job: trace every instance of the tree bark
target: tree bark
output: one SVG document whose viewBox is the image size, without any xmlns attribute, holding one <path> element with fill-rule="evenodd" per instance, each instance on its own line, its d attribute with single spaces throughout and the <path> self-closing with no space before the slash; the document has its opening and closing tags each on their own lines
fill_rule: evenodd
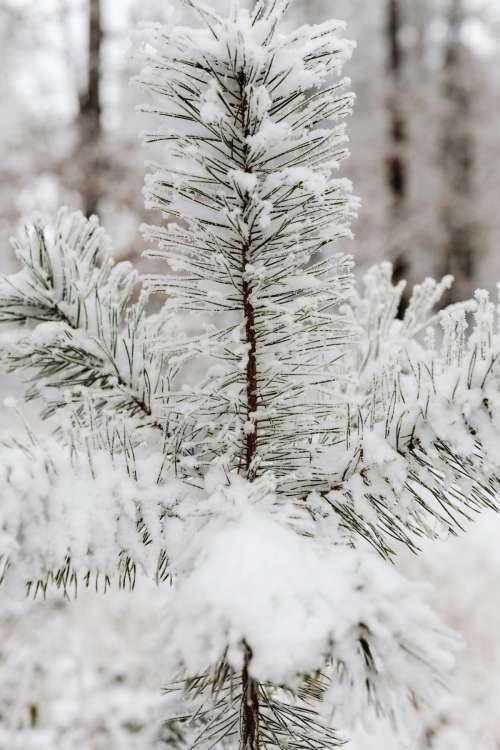
<svg viewBox="0 0 500 750">
<path fill-rule="evenodd" d="M 101 0 L 88 0 L 88 39 L 87 72 L 85 89 L 80 98 L 79 129 L 80 133 L 79 144 L 80 152 L 79 157 L 82 166 L 81 173 L 81 190 L 84 215 L 89 216 L 98 212 L 99 202 L 101 195 L 101 178 L 102 166 L 99 152 L 102 136 L 102 127 L 101 118 L 102 110 L 101 91 L 102 45 L 103 35 L 101 19 Z"/>
<path fill-rule="evenodd" d="M 455 283 L 448 301 L 454 301 L 470 295 L 473 290 L 476 262 L 476 236 L 477 228 L 473 219 L 474 189 L 474 147 L 471 124 L 471 114 L 472 106 L 470 89 L 466 79 L 468 66 L 468 54 L 461 37 L 465 14 L 463 0 L 450 0 L 448 15 L 448 32 L 443 65 L 443 85 L 442 90 L 445 110 L 442 123 L 441 156 L 444 181 L 442 218 L 445 235 L 443 257 L 442 274 L 454 274 Z"/>
<path fill-rule="evenodd" d="M 251 678 L 248 670 L 252 655 L 251 649 L 245 643 L 245 659 L 242 674 L 242 698 L 240 708 L 240 750 L 259 750 L 260 745 L 259 734 L 259 689 L 258 682 Z"/>
<path fill-rule="evenodd" d="M 252 261 L 252 234 L 242 243 L 241 252 L 242 296 L 245 342 L 248 347 L 246 370 L 246 394 L 245 457 L 245 466 L 247 478 L 251 481 L 255 478 L 255 469 L 253 465 L 257 450 L 258 424 L 257 420 L 258 398 L 257 341 L 255 326 L 255 312 L 252 299 L 252 285 L 247 279 L 247 265 Z M 244 643 L 244 664 L 242 672 L 242 696 L 240 708 L 240 750 L 259 750 L 260 745 L 259 728 L 259 685 L 249 674 L 249 666 L 252 656 L 251 647 Z M 248 129 L 248 117 L 247 80 L 243 70 L 239 78 L 241 101 L 241 127 L 246 139 L 250 133 Z M 245 172 L 252 172 L 247 160 L 249 148 L 245 141 L 242 167 Z M 250 205 L 250 199 L 246 197 L 242 204 L 242 214 L 245 219 Z"/>
</svg>

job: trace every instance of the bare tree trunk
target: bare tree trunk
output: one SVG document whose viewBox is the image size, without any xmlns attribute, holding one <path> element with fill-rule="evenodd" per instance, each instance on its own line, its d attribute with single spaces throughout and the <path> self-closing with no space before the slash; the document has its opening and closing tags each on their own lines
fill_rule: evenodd
<svg viewBox="0 0 500 750">
<path fill-rule="evenodd" d="M 393 259 L 395 280 L 406 276 L 408 265 L 406 250 L 402 245 L 401 232 L 407 212 L 408 170 L 406 158 L 407 130 L 403 95 L 404 79 L 404 52 L 401 41 L 402 15 L 401 0 L 387 0 L 386 32 L 387 54 L 387 71 L 391 88 L 388 100 L 388 147 L 386 165 L 386 176 L 390 199 L 390 226 L 389 249 L 390 255 Z"/>
<path fill-rule="evenodd" d="M 469 296 L 473 289 L 476 261 L 476 244 L 475 239 L 477 231 L 473 217 L 474 191 L 474 146 L 470 119 L 472 106 L 470 89 L 466 82 L 468 59 L 468 53 L 461 39 L 461 34 L 464 21 L 464 0 L 450 0 L 448 16 L 448 37 L 445 50 L 443 76 L 443 96 L 445 108 L 442 126 L 441 152 L 444 183 L 442 218 L 445 234 L 443 263 L 442 272 L 455 275 L 455 283 L 450 301 Z"/>
<path fill-rule="evenodd" d="M 85 90 L 80 98 L 79 128 L 80 134 L 80 152 L 79 157 L 81 164 L 81 190 L 84 213 L 88 216 L 97 212 L 101 193 L 101 176 L 102 166 L 99 152 L 102 134 L 101 115 L 102 106 L 101 97 L 102 41 L 103 35 L 101 23 L 101 0 L 88 0 L 88 53 L 87 76 Z"/>
</svg>

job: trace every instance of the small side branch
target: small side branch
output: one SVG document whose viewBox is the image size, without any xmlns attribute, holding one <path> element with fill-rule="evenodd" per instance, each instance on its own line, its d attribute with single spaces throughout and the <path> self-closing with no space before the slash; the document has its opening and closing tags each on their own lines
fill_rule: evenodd
<svg viewBox="0 0 500 750">
<path fill-rule="evenodd" d="M 146 401 L 130 390 L 129 385 L 120 373 L 116 367 L 116 381 L 119 387 L 126 392 L 130 399 L 144 416 L 148 417 L 152 417 L 152 411 L 150 405 L 146 403 Z M 75 331 L 81 331 L 82 329 L 61 310 L 59 306 L 56 306 L 56 310 L 60 321 L 66 324 L 70 328 Z M 155 428 L 163 429 L 161 424 L 155 420 L 152 424 Z"/>
</svg>

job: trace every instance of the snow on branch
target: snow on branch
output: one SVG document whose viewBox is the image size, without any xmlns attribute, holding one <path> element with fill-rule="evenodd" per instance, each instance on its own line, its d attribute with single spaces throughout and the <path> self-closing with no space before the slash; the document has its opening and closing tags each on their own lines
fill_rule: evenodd
<svg viewBox="0 0 500 750">
<path fill-rule="evenodd" d="M 235 475 L 222 484 L 216 483 L 202 513 L 209 511 L 190 546 L 181 531 L 177 544 L 180 554 L 173 554 L 184 570 L 174 599 L 166 615 L 166 640 L 170 645 L 165 668 L 169 674 L 205 675 L 206 683 L 203 695 L 192 695 L 191 711 L 195 716 L 197 707 L 210 705 L 210 693 L 223 663 L 227 691 L 244 664 L 247 650 L 252 655 L 247 670 L 270 696 L 286 698 L 284 691 L 273 686 L 285 685 L 296 696 L 311 700 L 315 692 L 321 694 L 326 715 L 333 710 L 334 723 L 348 729 L 369 711 L 385 710 L 396 722 L 406 719 L 412 705 L 427 704 L 451 672 L 459 641 L 421 600 L 418 588 L 405 581 L 393 567 L 371 552 L 319 543 L 313 535 L 314 525 L 305 510 L 278 498 L 271 478 L 265 476 L 250 483 Z M 224 727 L 237 707 L 237 684 L 224 713 L 217 715 L 220 685 L 214 691 L 212 711 Z"/>
<path fill-rule="evenodd" d="M 2 443 L 0 454 L 0 479 L 2 486 L 2 501 L 0 509 L 0 560 L 2 564 L 2 575 L 10 589 L 22 591 L 25 584 L 34 597 L 52 584 L 74 595 L 82 583 L 105 589 L 118 578 L 120 584 L 133 586 L 137 567 L 153 576 L 164 567 L 164 550 L 163 519 L 172 510 L 167 506 L 168 492 L 161 492 L 150 474 L 155 462 L 142 462 L 139 476 L 130 477 L 125 462 L 118 457 L 113 461 L 108 453 L 94 451 L 86 456 L 80 456 L 50 439 L 36 442 L 13 440 Z"/>
<path fill-rule="evenodd" d="M 155 351 L 151 342 L 159 335 L 169 335 L 169 325 L 164 316 L 145 317 L 145 295 L 132 305 L 131 298 L 139 276 L 127 262 L 114 265 L 109 253 L 109 241 L 95 217 L 88 220 L 78 213 L 71 213 L 62 209 L 54 224 L 45 226 L 40 221 L 26 228 L 24 236 L 13 244 L 23 269 L 18 273 L 0 278 L 0 321 L 32 324 L 26 333 L 22 328 L 7 337 L 3 359 L 8 369 L 25 371 L 34 384 L 29 394 L 30 398 L 42 396 L 47 403 L 45 414 L 51 414 L 62 408 L 73 413 L 73 418 L 82 419 L 85 414 L 85 401 L 92 400 L 94 412 L 123 413 L 161 428 L 163 402 L 157 398 L 168 376 L 168 369 L 164 355 Z"/>
<path fill-rule="evenodd" d="M 395 319 L 403 287 L 392 287 L 390 264 L 370 270 L 365 279 L 365 294 L 354 299 L 353 312 L 360 331 L 359 345 L 353 367 L 358 373 L 356 386 L 345 394 L 354 416 L 350 437 L 351 446 L 343 474 L 332 480 L 332 489 L 310 500 L 321 517 L 326 502 L 340 516 L 345 525 L 368 539 L 384 554 L 391 554 L 395 543 L 400 542 L 417 551 L 419 537 L 437 538 L 457 533 L 483 509 L 497 510 L 500 487 L 500 463 L 498 459 L 500 387 L 500 332 L 498 311 L 486 292 L 478 291 L 473 301 L 437 312 L 432 310 L 451 281 L 448 277 L 439 284 L 430 279 L 416 287 L 403 321 Z"/>
<path fill-rule="evenodd" d="M 338 36 L 343 24 L 330 22 L 286 33 L 276 26 L 288 3 L 258 3 L 252 15 L 235 6 L 227 19 L 207 19 L 208 29 L 156 29 L 148 49 L 147 64 L 139 79 L 154 101 L 145 108 L 157 125 L 145 140 L 162 146 L 165 166 L 153 164 L 145 186 L 149 204 L 165 213 L 166 227 L 146 227 L 147 235 L 159 245 L 151 254 L 166 260 L 170 273 L 149 278 L 149 290 L 166 294 L 166 308 L 211 322 L 204 334 L 165 343 L 165 352 L 193 368 L 201 359 L 206 376 L 187 391 L 175 388 L 170 403 L 179 429 L 171 444 L 178 466 L 204 472 L 221 459 L 230 471 L 242 467 L 251 474 L 271 471 L 281 480 L 284 493 L 298 496 L 327 480 L 320 461 L 310 460 L 340 438 L 343 417 L 337 413 L 336 367 L 352 335 L 348 322 L 338 311 L 352 288 L 351 258 L 333 255 L 335 241 L 350 235 L 349 223 L 357 205 L 346 180 L 333 175 L 347 154 L 343 120 L 351 109 L 353 97 L 338 76 L 354 45 Z"/>
</svg>

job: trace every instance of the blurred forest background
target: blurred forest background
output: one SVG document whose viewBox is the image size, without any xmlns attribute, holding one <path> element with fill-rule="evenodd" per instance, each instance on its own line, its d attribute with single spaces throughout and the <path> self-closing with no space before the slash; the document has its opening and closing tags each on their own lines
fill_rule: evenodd
<svg viewBox="0 0 500 750">
<path fill-rule="evenodd" d="M 456 277 L 455 299 L 465 297 L 478 285 L 490 287 L 492 278 L 500 278 L 500 212 L 496 209 L 500 186 L 500 4 L 495 0 L 297 0 L 290 20 L 313 22 L 333 16 L 347 20 L 349 37 L 357 40 L 359 46 L 347 71 L 357 95 L 356 110 L 349 123 L 352 157 L 343 168 L 352 178 L 364 205 L 355 227 L 356 241 L 353 251 L 361 268 L 383 257 L 392 259 L 397 273 L 416 281 L 429 274 L 437 276 L 452 272 Z M 33 210 L 52 212 L 62 203 L 100 214 L 122 256 L 136 256 L 142 248 L 138 226 L 145 217 L 141 192 L 145 154 L 139 148 L 138 132 L 145 126 L 133 109 L 142 95 L 128 83 L 135 71 L 130 36 L 140 21 L 171 22 L 172 2 L 159 0 L 0 0 L 0 98 L 2 105 L 0 136 L 0 231 L 4 238 L 15 230 L 21 218 Z M 231 0 L 214 0 L 222 12 Z"/>
<path fill-rule="evenodd" d="M 500 4 L 496 0 L 297 0 L 289 22 L 316 22 L 332 16 L 348 21 L 347 33 L 359 46 L 347 71 L 358 99 L 349 126 L 352 156 L 342 171 L 352 178 L 363 203 L 351 247 L 359 270 L 385 258 L 393 261 L 396 276 L 418 282 L 428 275 L 454 274 L 457 280 L 448 301 L 462 299 L 480 285 L 494 293 L 500 270 Z M 139 21 L 180 21 L 182 13 L 166 0 L 0 0 L 0 271 L 15 267 L 7 240 L 33 210 L 50 215 L 62 204 L 99 215 L 113 238 L 117 258 L 137 260 L 144 248 L 138 225 L 154 219 L 144 211 L 141 191 L 146 154 L 139 148 L 138 132 L 145 126 L 133 108 L 143 97 L 128 81 L 137 70 L 130 38 Z M 162 699 L 157 690 L 155 639 L 161 621 L 160 600 L 169 596 L 142 582 L 132 597 L 116 592 L 99 598 L 88 592 L 74 605 L 55 600 L 44 602 L 13 601 L 3 591 L 0 606 L 0 750 L 149 750 L 164 747 L 161 727 Z M 434 604 L 467 641 L 463 664 L 449 695 L 421 717 L 417 742 L 408 743 L 410 748 L 444 750 L 493 750 L 500 748 L 500 593 L 500 521 L 485 518 L 465 540 L 451 540 L 402 565 L 409 575 L 435 583 Z M 395 750 L 408 746 L 384 728 L 359 737 L 352 750 Z M 211 0 L 220 11 L 228 10 L 229 0 Z"/>
</svg>

